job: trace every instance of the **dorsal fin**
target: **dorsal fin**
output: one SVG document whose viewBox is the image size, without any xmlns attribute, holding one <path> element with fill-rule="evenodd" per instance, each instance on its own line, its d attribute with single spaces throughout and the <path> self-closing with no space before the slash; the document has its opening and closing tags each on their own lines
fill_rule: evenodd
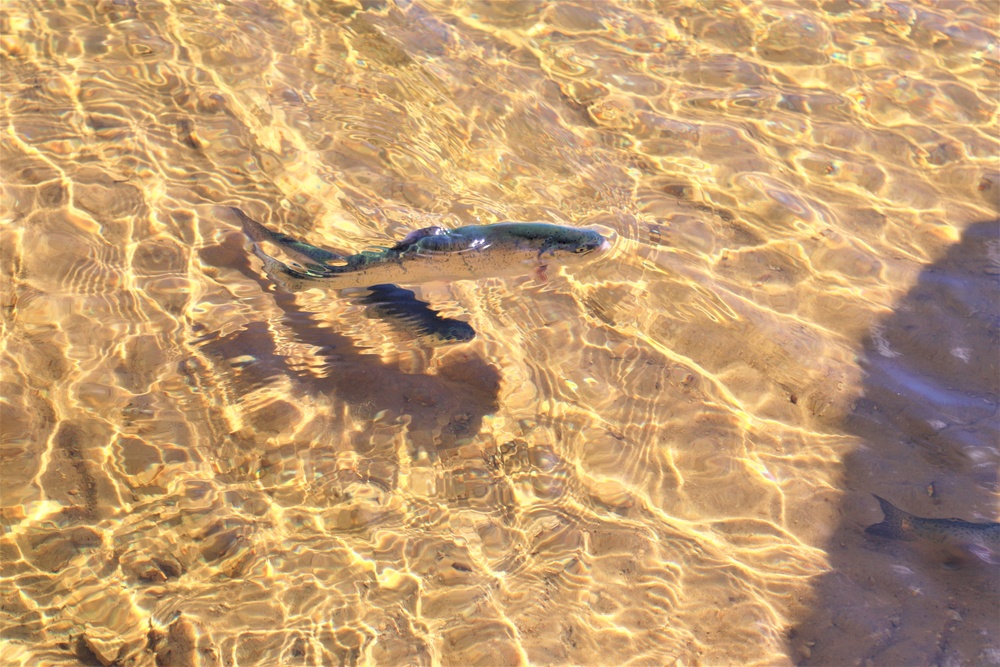
<svg viewBox="0 0 1000 667">
<path fill-rule="evenodd" d="M 441 227 L 433 226 L 413 231 L 408 234 L 399 242 L 390 249 L 396 252 L 402 252 L 408 249 L 423 239 L 432 236 L 439 236 L 447 234 L 447 230 Z"/>
</svg>

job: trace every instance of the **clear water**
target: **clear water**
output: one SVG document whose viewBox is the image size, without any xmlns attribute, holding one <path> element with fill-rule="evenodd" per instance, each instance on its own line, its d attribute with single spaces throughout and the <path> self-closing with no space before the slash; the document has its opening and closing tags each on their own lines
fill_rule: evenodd
<svg viewBox="0 0 1000 667">
<path fill-rule="evenodd" d="M 417 664 L 1000 664 L 997 569 L 981 562 L 955 567 L 932 547 L 867 537 L 863 528 L 882 519 L 873 492 L 918 515 L 996 521 L 1000 316 L 998 23 L 993 2 L 275 2 L 12 1 L 0 13 L 3 93 L 0 227 L 2 340 L 0 606 L 2 664 L 256 665 Z M 614 235 L 614 249 L 594 264 L 548 275 L 423 285 L 420 295 L 442 313 L 470 321 L 480 335 L 470 345 L 423 347 L 331 292 L 275 293 L 219 205 L 238 206 L 272 227 L 326 247 L 356 251 L 420 228 L 524 219 L 599 227 Z"/>
</svg>

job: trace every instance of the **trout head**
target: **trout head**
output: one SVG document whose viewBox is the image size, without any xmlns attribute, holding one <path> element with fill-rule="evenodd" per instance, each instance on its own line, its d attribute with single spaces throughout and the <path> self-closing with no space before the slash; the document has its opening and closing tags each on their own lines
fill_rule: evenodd
<svg viewBox="0 0 1000 667">
<path fill-rule="evenodd" d="M 489 226 L 490 232 L 498 242 L 508 241 L 515 244 L 521 248 L 534 250 L 536 258 L 540 261 L 551 260 L 558 264 L 568 264 L 581 260 L 609 247 L 608 241 L 598 232 L 591 229 L 570 227 L 546 223 L 501 223 Z"/>
</svg>

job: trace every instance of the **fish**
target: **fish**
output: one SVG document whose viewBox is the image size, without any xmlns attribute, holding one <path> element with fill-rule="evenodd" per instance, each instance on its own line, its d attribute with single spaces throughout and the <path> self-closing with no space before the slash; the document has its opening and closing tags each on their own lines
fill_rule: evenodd
<svg viewBox="0 0 1000 667">
<path fill-rule="evenodd" d="M 543 280 L 550 265 L 562 266 L 580 263 L 611 245 L 597 230 L 539 222 L 505 222 L 448 229 L 434 226 L 413 231 L 395 245 L 344 256 L 312 246 L 284 234 L 273 232 L 233 206 L 232 211 L 241 222 L 244 233 L 251 241 L 251 250 L 264 264 L 265 272 L 286 290 L 295 291 L 317 287 L 340 289 L 378 285 L 416 285 L 436 281 L 480 280 L 485 278 L 531 274 Z M 273 243 L 296 261 L 294 267 L 264 253 L 261 246 L 266 243 Z"/>
<path fill-rule="evenodd" d="M 414 230 L 392 245 L 346 256 L 316 247 L 283 233 L 273 231 L 248 216 L 237 207 L 229 207 L 240 222 L 251 253 L 261 260 L 265 274 L 285 291 L 294 292 L 318 287 L 339 290 L 364 289 L 364 295 L 353 302 L 367 306 L 368 316 L 390 321 L 395 327 L 431 344 L 467 342 L 475 338 L 475 331 L 467 322 L 442 316 L 418 299 L 413 291 L 398 287 L 438 281 L 479 280 L 485 278 L 531 274 L 544 281 L 548 267 L 574 265 L 592 259 L 610 247 L 610 242 L 596 230 L 538 222 L 506 222 L 449 229 L 437 226 Z M 268 254 L 263 248 L 267 244 L 277 247 L 290 261 L 286 263 Z"/>
<path fill-rule="evenodd" d="M 974 523 L 955 518 L 926 518 L 916 516 L 898 508 L 884 498 L 873 494 L 880 505 L 884 516 L 884 521 L 866 527 L 866 533 L 890 539 L 911 542 L 919 542 L 929 546 L 939 546 L 952 556 L 952 560 L 959 559 L 964 555 L 970 554 L 982 561 L 992 564 L 1000 564 L 1000 523 L 994 522 Z"/>
</svg>

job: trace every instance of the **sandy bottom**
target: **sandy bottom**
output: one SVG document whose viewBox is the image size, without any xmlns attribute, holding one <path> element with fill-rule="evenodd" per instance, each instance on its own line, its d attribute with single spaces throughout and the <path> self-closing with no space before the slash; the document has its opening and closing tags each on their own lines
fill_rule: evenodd
<svg viewBox="0 0 1000 667">
<path fill-rule="evenodd" d="M 4 665 L 423 665 L 773 665 L 1000 665 L 998 568 L 921 542 L 894 542 L 864 534 L 882 516 L 874 493 L 919 516 L 996 521 L 1000 431 L 1000 186 L 997 19 L 984 3 L 906 3 L 562 2 L 75 2 L 56 5 L 13 0 L 0 11 L 0 384 L 0 661 Z M 478 334 L 470 344 L 430 346 L 336 291 L 276 291 L 220 207 L 237 206 L 272 228 L 345 254 L 394 242 L 413 230 L 515 220 L 595 227 L 614 240 L 595 262 L 533 275 L 408 286 L 438 314 L 467 322 Z"/>
</svg>

